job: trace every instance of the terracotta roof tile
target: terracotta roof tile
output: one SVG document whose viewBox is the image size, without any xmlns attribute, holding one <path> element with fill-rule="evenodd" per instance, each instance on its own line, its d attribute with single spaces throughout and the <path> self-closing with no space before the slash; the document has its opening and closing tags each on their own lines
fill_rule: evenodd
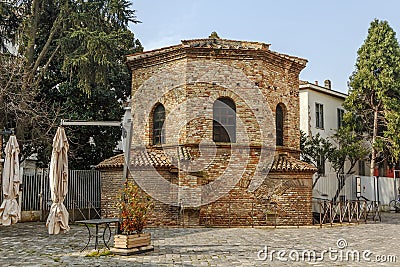
<svg viewBox="0 0 400 267">
<path fill-rule="evenodd" d="M 300 80 L 299 81 L 300 86 L 301 85 L 308 84 L 309 82 L 308 81 Z"/>
<path fill-rule="evenodd" d="M 131 165 L 138 167 L 150 166 L 159 167 L 170 167 L 173 165 L 170 158 L 166 155 L 162 149 L 157 149 L 151 148 L 145 150 L 137 151 L 131 160 Z M 286 154 L 280 154 L 275 157 L 270 169 L 270 171 L 274 172 L 314 172 L 318 170 L 312 165 L 300 160 L 290 156 Z M 96 166 L 97 169 L 116 168 L 120 168 L 124 166 L 124 154 L 119 154 L 103 161 Z M 179 147 L 178 151 L 180 160 L 192 160 L 192 158 L 189 149 L 185 147 Z"/>
<path fill-rule="evenodd" d="M 143 52 L 127 55 L 126 58 L 128 62 L 144 58 L 162 54 L 178 50 L 186 47 L 199 48 L 229 49 L 252 50 L 260 50 L 267 51 L 271 53 L 299 64 L 305 66 L 308 61 L 305 59 L 276 52 L 269 50 L 270 44 L 263 43 L 259 42 L 243 41 L 223 39 L 205 38 L 207 39 L 202 39 L 182 40 L 180 44 L 170 46 Z"/>
<path fill-rule="evenodd" d="M 279 155 L 275 157 L 271 167 L 269 171 L 276 172 L 316 172 L 317 170 L 314 166 L 298 159 L 290 156 L 286 154 L 279 154 Z"/>
<path fill-rule="evenodd" d="M 181 44 L 177 44 L 179 45 L 174 45 L 166 47 L 156 49 L 142 52 L 137 52 L 133 54 L 127 55 L 126 58 L 129 61 L 147 57 L 157 55 L 168 52 L 183 48 Z"/>
<path fill-rule="evenodd" d="M 143 166 L 166 167 L 170 167 L 173 165 L 169 156 L 164 153 L 163 149 L 150 148 L 148 149 L 135 152 L 134 151 L 134 155 L 131 160 L 131 165 L 139 167 L 139 166 Z M 178 147 L 178 156 L 180 160 L 191 160 L 192 158 L 189 149 L 185 147 Z"/>
<path fill-rule="evenodd" d="M 165 153 L 162 149 L 150 148 L 146 149 L 134 151 L 131 160 L 131 166 L 140 167 L 148 166 L 161 167 L 171 167 L 172 165 L 171 160 Z M 96 166 L 97 169 L 114 168 L 124 167 L 124 154 L 119 154 L 103 161 Z M 179 160 L 192 160 L 192 158 L 189 149 L 185 147 L 179 147 L 178 150 Z"/>
<path fill-rule="evenodd" d="M 261 50 L 268 50 L 270 45 L 271 44 L 267 44 L 259 42 L 243 41 L 223 39 L 211 38 L 207 38 L 203 39 L 181 40 L 183 46 L 186 47 L 204 47 L 222 49 L 240 49 Z"/>
<path fill-rule="evenodd" d="M 297 63 L 305 66 L 308 61 L 308 60 L 298 57 L 294 56 L 287 55 L 282 53 L 280 53 L 273 51 L 269 51 L 272 53 L 287 59 L 293 61 Z"/>
<path fill-rule="evenodd" d="M 124 154 L 118 154 L 99 163 L 96 167 L 97 169 L 110 168 L 119 168 L 124 166 Z"/>
<path fill-rule="evenodd" d="M 172 165 L 170 160 L 165 154 L 162 150 L 154 149 L 144 149 L 146 150 L 135 151 L 133 156 L 132 157 L 131 162 L 131 166 L 135 166 L 137 167 L 144 166 L 165 167 L 169 167 Z"/>
<path fill-rule="evenodd" d="M 178 149 L 179 159 L 182 160 L 192 160 L 192 157 L 190 152 L 188 148 L 186 147 L 179 147 Z"/>
</svg>

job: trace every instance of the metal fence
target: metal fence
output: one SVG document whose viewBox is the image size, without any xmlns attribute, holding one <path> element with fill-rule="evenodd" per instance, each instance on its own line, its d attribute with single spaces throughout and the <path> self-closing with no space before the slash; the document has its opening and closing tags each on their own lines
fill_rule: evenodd
<svg viewBox="0 0 400 267">
<path fill-rule="evenodd" d="M 76 218 L 81 219 L 86 219 L 100 217 L 101 181 L 100 172 L 96 170 L 69 170 L 68 193 L 64 202 L 65 206 L 70 212 L 70 218 L 73 222 Z M 22 192 L 21 211 L 42 211 L 42 218 L 46 218 L 52 203 L 49 183 L 48 170 L 46 169 L 36 173 L 24 173 L 22 179 Z M 0 199 L 2 201 L 2 193 Z"/>
<path fill-rule="evenodd" d="M 319 224 L 321 228 L 323 224 L 328 224 L 339 223 L 341 224 L 345 222 L 350 223 L 357 223 L 370 221 L 379 222 L 381 221 L 381 216 L 379 208 L 379 202 L 377 201 L 356 200 L 350 201 L 342 201 L 336 202 L 325 200 L 320 200 L 316 201 L 313 201 L 314 210 L 313 217 L 313 224 Z"/>
<path fill-rule="evenodd" d="M 48 173 L 46 169 L 41 172 L 37 173 L 24 173 L 22 180 L 22 194 L 21 211 L 40 211 L 42 206 L 42 193 L 49 189 L 48 180 Z M 47 179 L 47 187 L 45 183 Z"/>
</svg>

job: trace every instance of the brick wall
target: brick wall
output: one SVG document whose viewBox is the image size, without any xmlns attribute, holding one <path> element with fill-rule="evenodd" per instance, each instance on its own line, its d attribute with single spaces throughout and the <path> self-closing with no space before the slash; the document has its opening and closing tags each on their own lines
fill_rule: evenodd
<svg viewBox="0 0 400 267">
<path fill-rule="evenodd" d="M 190 195 L 174 191 L 173 186 L 162 188 L 162 183 L 153 179 L 155 174 L 149 169 L 138 169 L 133 172 L 138 182 L 142 179 L 148 182 L 150 187 L 170 196 L 174 205 L 163 204 L 157 200 L 150 224 L 155 225 L 265 225 L 277 223 L 287 225 L 310 224 L 312 215 L 311 204 L 311 191 L 312 171 L 294 171 L 282 170 L 269 173 L 263 184 L 254 192 L 249 192 L 248 187 L 261 158 L 260 153 L 262 147 L 274 148 L 275 144 L 275 111 L 278 104 L 284 106 L 284 146 L 276 147 L 276 153 L 285 152 L 289 156 L 298 158 L 300 138 L 299 125 L 299 73 L 305 66 L 305 60 L 269 51 L 267 45 L 258 43 L 224 40 L 218 41 L 205 39 L 201 40 L 184 41 L 182 45 L 162 49 L 136 55 L 128 56 L 128 64 L 132 71 L 132 112 L 133 133 L 131 147 L 131 158 L 134 158 L 137 147 L 152 147 L 152 110 L 157 103 L 163 103 L 166 113 L 166 140 L 165 149 L 176 150 L 178 145 L 186 147 L 190 150 L 193 158 L 191 162 L 179 161 L 180 171 L 174 175 L 168 169 L 158 169 L 158 174 L 174 184 L 191 188 L 203 188 Z M 221 97 L 231 98 L 236 106 L 236 144 L 212 143 L 212 126 L 213 102 Z M 194 199 L 202 200 L 209 199 L 206 205 L 180 210 L 176 205 L 181 201 L 185 203 Z M 111 184 L 123 183 L 115 175 L 113 171 L 104 171 L 105 179 L 112 180 Z M 211 157 L 202 157 L 209 152 L 216 153 Z M 213 197 L 217 193 L 224 193 L 222 198 Z M 104 194 L 112 192 L 111 188 L 105 188 Z M 231 183 L 231 188 L 222 186 Z"/>
<path fill-rule="evenodd" d="M 299 91 L 299 81 L 298 76 L 302 67 L 274 54 L 263 51 L 249 51 L 239 54 L 234 50 L 225 51 L 217 55 L 213 49 L 199 51 L 194 48 L 188 48 L 175 58 L 159 56 L 158 62 L 149 62 L 138 60 L 137 64 L 132 67 L 132 95 L 134 96 L 142 85 L 146 88 L 156 88 L 160 90 L 153 90 L 146 95 L 144 101 L 141 94 L 140 104 L 133 101 L 133 110 L 135 110 L 135 105 L 146 104 L 156 99 L 165 106 L 167 114 L 172 111 L 175 107 L 190 98 L 201 97 L 208 97 L 211 101 L 223 96 L 227 96 L 233 99 L 239 108 L 247 112 L 238 112 L 238 116 L 245 118 L 255 118 L 246 113 L 252 111 L 247 108 L 249 104 L 259 102 L 258 95 L 251 96 L 244 99 L 241 95 L 235 95 L 235 87 L 244 87 L 244 83 L 237 85 L 234 81 L 243 79 L 243 74 L 252 86 L 256 86 L 260 89 L 264 97 L 263 101 L 267 102 L 274 116 L 277 104 L 282 103 L 286 111 L 285 118 L 285 147 L 295 151 L 299 149 L 299 103 L 298 99 Z M 224 71 L 229 72 L 227 76 L 218 77 L 212 76 L 217 81 L 228 80 L 228 90 L 221 88 L 218 84 L 190 83 L 190 79 L 196 79 L 195 73 L 204 73 L 211 68 L 215 62 Z M 136 129 L 139 137 L 146 143 L 150 145 L 150 125 L 152 121 L 148 120 L 145 129 Z M 194 114 L 204 106 L 186 106 L 186 110 L 181 110 L 182 114 Z M 195 131 L 188 126 L 186 131 L 182 132 L 183 137 Z M 213 105 L 208 105 L 206 111 L 201 111 L 209 114 Z M 134 120 L 142 120 L 143 116 L 134 116 Z M 206 125 L 197 123 L 196 125 L 209 129 Z M 250 127 L 255 125 L 250 122 L 244 126 Z M 258 140 L 250 136 L 252 141 Z M 135 145 L 135 136 L 132 144 Z M 140 109 L 147 110 L 145 106 Z M 190 139 L 186 142 L 196 141 Z M 204 135 L 209 135 L 205 130 Z M 197 63 L 203 61 L 203 65 Z M 159 71 L 165 69 L 165 73 Z M 171 84 L 167 83 L 172 79 Z M 236 103 L 239 99 L 241 103 Z"/>
<path fill-rule="evenodd" d="M 117 196 L 119 192 L 123 187 L 124 180 L 123 179 L 123 167 L 115 167 L 113 168 L 101 168 L 101 213 L 102 217 L 107 218 L 118 217 L 119 213 L 116 207 Z M 154 208 L 150 214 L 148 222 L 148 226 L 174 226 L 179 225 L 179 207 L 168 205 L 154 199 L 153 200 Z M 164 169 L 158 171 L 164 177 L 169 178 L 171 182 L 175 182 L 171 179 L 177 175 Z M 133 181 L 131 176 L 129 174 L 128 180 Z"/>
<path fill-rule="evenodd" d="M 285 174 L 272 172 L 256 192 L 250 194 L 247 190 L 248 182 L 246 179 L 250 174 L 244 175 L 240 181 L 228 194 L 213 202 L 198 208 L 187 208 L 182 211 L 178 206 L 168 205 L 154 199 L 153 198 L 154 208 L 150 215 L 148 222 L 148 226 L 152 227 L 157 226 L 192 226 L 196 225 L 211 226 L 249 226 L 280 225 L 307 225 L 312 223 L 312 212 L 311 201 L 312 195 L 310 174 L 298 173 Z M 115 207 L 115 202 L 117 193 L 122 187 L 123 182 L 121 178 L 123 173 L 121 168 L 113 168 L 109 169 L 102 169 L 102 201 L 101 205 L 103 217 L 118 217 L 118 212 Z M 172 174 L 166 170 L 158 171 L 166 178 Z M 267 195 L 270 199 L 264 199 Z"/>
<path fill-rule="evenodd" d="M 114 168 L 100 169 L 101 173 L 101 213 L 102 217 L 108 218 L 113 217 L 118 217 L 119 213 L 116 207 L 117 194 L 122 190 L 124 181 L 123 176 L 123 168 L 122 167 L 118 168 Z"/>
</svg>

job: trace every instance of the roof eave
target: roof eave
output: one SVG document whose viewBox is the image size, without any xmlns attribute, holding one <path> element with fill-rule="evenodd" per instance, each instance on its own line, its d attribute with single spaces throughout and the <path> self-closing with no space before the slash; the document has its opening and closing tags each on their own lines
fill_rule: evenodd
<svg viewBox="0 0 400 267">
<path fill-rule="evenodd" d="M 345 99 L 349 96 L 347 94 L 331 89 L 323 87 L 309 83 L 305 84 L 300 84 L 299 89 L 300 91 L 311 90 L 326 94 L 334 96 L 340 98 Z"/>
</svg>

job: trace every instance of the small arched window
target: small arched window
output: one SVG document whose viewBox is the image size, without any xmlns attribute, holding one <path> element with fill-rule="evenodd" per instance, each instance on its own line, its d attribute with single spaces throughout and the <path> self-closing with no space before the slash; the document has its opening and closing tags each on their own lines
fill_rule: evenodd
<svg viewBox="0 0 400 267">
<path fill-rule="evenodd" d="M 165 142 L 165 133 L 164 129 L 165 115 L 165 109 L 163 105 L 158 103 L 154 110 L 153 115 L 153 145 L 162 144 L 166 143 Z"/>
<path fill-rule="evenodd" d="M 282 107 L 283 106 L 279 104 L 276 108 L 276 145 L 279 146 L 283 146 L 284 144 L 284 111 Z"/>
<path fill-rule="evenodd" d="M 213 141 L 216 142 L 232 142 L 232 143 L 236 142 L 236 108 L 235 104 L 231 99 L 225 98 L 220 98 L 215 101 L 213 105 Z"/>
</svg>

